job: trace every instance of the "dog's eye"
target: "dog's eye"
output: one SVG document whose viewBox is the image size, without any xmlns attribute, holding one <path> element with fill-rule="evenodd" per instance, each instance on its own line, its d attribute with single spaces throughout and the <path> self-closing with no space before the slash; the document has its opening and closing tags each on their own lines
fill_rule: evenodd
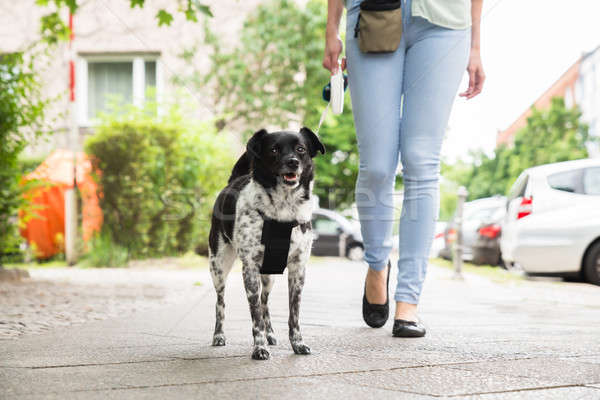
<svg viewBox="0 0 600 400">
<path fill-rule="evenodd" d="M 297 152 L 299 153 L 303 153 L 307 150 L 302 146 L 298 146 L 296 149 Z"/>
</svg>

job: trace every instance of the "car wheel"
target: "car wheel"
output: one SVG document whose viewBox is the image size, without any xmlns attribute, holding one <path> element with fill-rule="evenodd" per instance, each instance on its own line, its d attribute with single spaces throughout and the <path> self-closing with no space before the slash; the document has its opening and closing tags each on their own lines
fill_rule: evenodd
<svg viewBox="0 0 600 400">
<path fill-rule="evenodd" d="M 364 254 L 364 250 L 361 245 L 351 245 L 348 250 L 347 252 L 347 256 L 350 260 L 355 261 L 359 261 L 363 260 Z"/>
<path fill-rule="evenodd" d="M 498 266 L 506 270 L 508 270 L 507 266 L 506 265 L 503 258 L 501 257 L 501 253 L 499 256 L 498 262 Z"/>
<path fill-rule="evenodd" d="M 584 275 L 587 282 L 597 285 L 600 285 L 600 242 L 597 242 L 589 249 L 585 258 L 584 265 Z"/>
</svg>

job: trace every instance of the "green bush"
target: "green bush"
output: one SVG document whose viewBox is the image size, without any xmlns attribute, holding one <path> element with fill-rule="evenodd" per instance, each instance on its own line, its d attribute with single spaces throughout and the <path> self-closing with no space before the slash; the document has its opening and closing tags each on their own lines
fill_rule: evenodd
<svg viewBox="0 0 600 400">
<path fill-rule="evenodd" d="M 123 112 L 104 116 L 96 134 L 87 140 L 85 147 L 92 160 L 101 189 L 100 205 L 104 215 L 103 231 L 109 234 L 115 244 L 126 248 L 130 258 L 152 257 L 184 253 L 192 248 L 206 252 L 212 204 L 216 195 L 226 182 L 234 161 L 231 154 L 231 146 L 225 134 L 216 135 L 212 124 L 194 122 L 183 118 L 178 108 L 173 108 L 163 117 L 159 118 L 147 110 L 154 108 L 150 104 L 146 110 L 130 108 Z"/>
<path fill-rule="evenodd" d="M 128 257 L 128 253 L 127 249 L 114 243 L 108 233 L 105 232 L 95 236 L 88 244 L 90 250 L 85 254 L 82 265 L 88 267 L 122 267 L 127 265 Z"/>
<path fill-rule="evenodd" d="M 21 156 L 18 160 L 18 166 L 21 176 L 28 174 L 32 172 L 45 160 L 47 156 Z"/>
<path fill-rule="evenodd" d="M 40 83 L 34 72 L 32 58 L 19 53 L 0 55 L 0 266 L 6 254 L 11 260 L 20 253 L 19 246 L 22 240 L 18 233 L 18 209 L 28 205 L 22 195 L 24 188 L 20 185 L 21 171 L 19 163 L 19 156 L 31 138 L 40 135 L 44 109 L 46 102 L 42 100 L 39 93 Z"/>
</svg>

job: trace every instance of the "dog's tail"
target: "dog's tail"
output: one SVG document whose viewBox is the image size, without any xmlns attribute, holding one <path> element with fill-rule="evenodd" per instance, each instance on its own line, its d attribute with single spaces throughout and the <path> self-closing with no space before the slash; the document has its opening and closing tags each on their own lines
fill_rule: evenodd
<svg viewBox="0 0 600 400">
<path fill-rule="evenodd" d="M 229 178 L 228 183 L 230 183 L 237 178 L 241 176 L 249 174 L 251 171 L 250 158 L 245 151 L 238 160 L 234 166 L 230 177 Z"/>
</svg>

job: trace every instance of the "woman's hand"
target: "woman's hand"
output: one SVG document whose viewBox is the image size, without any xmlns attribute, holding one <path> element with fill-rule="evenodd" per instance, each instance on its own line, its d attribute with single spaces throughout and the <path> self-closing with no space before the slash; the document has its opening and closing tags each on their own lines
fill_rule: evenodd
<svg viewBox="0 0 600 400">
<path fill-rule="evenodd" d="M 468 100 L 478 95 L 482 90 L 485 79 L 483 68 L 480 55 L 480 29 L 482 5 L 483 0 L 471 0 L 471 44 L 469 60 L 467 70 L 469 74 L 469 86 L 467 90 L 459 95 Z"/>
<path fill-rule="evenodd" d="M 343 47 L 342 41 L 338 35 L 327 35 L 323 61 L 323 67 L 329 70 L 332 75 L 336 73 L 338 68 L 338 60 L 341 53 L 342 53 Z M 346 66 L 346 60 L 344 57 L 342 60 L 342 70 L 344 70 Z"/>
<path fill-rule="evenodd" d="M 459 94 L 469 100 L 481 93 L 485 79 L 485 75 L 482 64 L 479 50 L 472 48 L 470 54 L 467 70 L 469 74 L 469 85 L 468 89 L 464 92 Z"/>
<path fill-rule="evenodd" d="M 343 46 L 338 31 L 339 25 L 343 11 L 343 2 L 339 0 L 328 0 L 328 6 L 326 32 L 326 42 L 323 61 L 323 67 L 329 70 L 332 75 L 336 73 L 338 68 L 338 58 L 342 52 Z M 342 71 L 346 66 L 345 57 L 342 61 Z"/>
</svg>

